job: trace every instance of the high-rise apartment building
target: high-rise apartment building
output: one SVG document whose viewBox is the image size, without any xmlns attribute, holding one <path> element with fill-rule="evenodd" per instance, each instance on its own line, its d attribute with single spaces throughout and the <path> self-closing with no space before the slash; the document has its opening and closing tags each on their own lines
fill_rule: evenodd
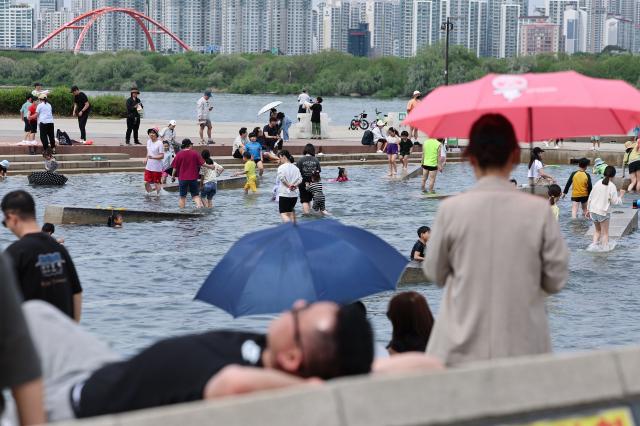
<svg viewBox="0 0 640 426">
<path fill-rule="evenodd" d="M 422 48 L 433 44 L 436 39 L 434 33 L 440 32 L 439 25 L 439 2 L 436 0 L 416 0 L 414 4 L 412 25 L 413 29 L 413 37 L 411 41 L 411 50 L 413 56 Z"/>
<path fill-rule="evenodd" d="M 605 0 L 589 0 L 588 3 L 587 15 L 588 19 L 587 30 L 587 51 L 591 53 L 600 53 L 604 47 L 606 12 Z"/>
<path fill-rule="evenodd" d="M 520 21 L 519 18 L 521 14 L 521 6 L 518 4 L 510 2 L 502 4 L 500 15 L 500 45 L 499 56 L 500 58 L 513 57 L 517 56 L 519 48 L 519 44 L 520 30 L 519 25 Z"/>
<path fill-rule="evenodd" d="M 578 8 L 578 0 L 545 0 L 545 9 L 550 23 L 558 25 L 558 29 L 560 37 L 559 42 L 559 51 L 565 51 L 564 30 L 564 13 L 567 8 Z"/>
<path fill-rule="evenodd" d="M 331 50 L 347 52 L 348 48 L 348 32 L 351 21 L 350 17 L 351 11 L 351 4 L 347 1 L 332 0 L 318 4 L 319 16 L 319 50 Z"/>
<path fill-rule="evenodd" d="M 63 8 L 64 4 L 64 0 L 40 0 L 39 3 L 39 13 L 57 11 Z"/>
<path fill-rule="evenodd" d="M 312 52 L 313 28 L 312 23 L 313 19 L 312 12 L 311 0 L 266 0 L 266 20 L 265 27 L 266 49 L 288 55 L 295 55 L 308 54 Z"/>
<path fill-rule="evenodd" d="M 73 19 L 73 12 L 64 8 L 56 11 L 50 10 L 41 10 L 40 14 L 37 19 L 37 39 L 40 40 L 47 36 L 61 26 Z M 71 50 L 74 48 L 77 34 L 71 31 L 64 31 L 47 43 L 47 49 L 52 50 Z"/>
<path fill-rule="evenodd" d="M 559 44 L 560 34 L 558 24 L 551 23 L 542 18 L 528 20 L 530 22 L 522 22 L 520 28 L 520 50 L 519 54 L 522 56 L 528 56 L 542 54 L 554 54 L 559 52 L 560 42 Z"/>
<path fill-rule="evenodd" d="M 466 47 L 478 56 L 488 56 L 488 40 L 487 29 L 489 25 L 488 6 L 487 0 L 470 0 L 469 5 L 468 19 L 467 20 L 469 26 L 468 33 L 467 43 Z"/>
<path fill-rule="evenodd" d="M 396 7 L 397 4 L 389 1 L 377 0 L 367 0 L 367 22 L 371 31 L 372 47 L 373 56 L 390 56 L 394 55 L 394 47 L 398 44 L 396 43 L 397 33 L 397 19 L 396 15 L 399 11 Z"/>
<path fill-rule="evenodd" d="M 33 46 L 35 29 L 34 24 L 34 9 L 31 5 L 25 4 L 12 4 L 7 0 L 0 0 L 0 47 L 5 48 L 30 48 Z"/>
<path fill-rule="evenodd" d="M 409 57 L 415 55 L 415 39 L 417 35 L 417 29 L 415 25 L 415 0 L 399 0 L 399 25 L 398 32 L 399 52 L 399 56 L 404 57 Z"/>
<path fill-rule="evenodd" d="M 568 6 L 564 13 L 563 30 L 564 52 L 568 54 L 573 54 L 579 52 L 587 52 L 587 41 L 588 19 L 586 10 Z"/>
<path fill-rule="evenodd" d="M 605 20 L 605 34 L 604 47 L 609 46 L 613 46 L 630 51 L 632 47 L 632 35 L 633 25 L 632 21 L 627 20 L 619 16 L 611 16 Z"/>
<path fill-rule="evenodd" d="M 95 22 L 96 44 L 96 49 L 100 51 L 139 50 L 147 50 L 147 43 L 143 31 L 131 17 L 123 13 L 112 13 L 104 15 Z M 146 13 L 146 4 L 145 0 L 95 0 L 95 8 L 107 7 L 112 6 L 133 9 L 143 13 Z"/>
</svg>

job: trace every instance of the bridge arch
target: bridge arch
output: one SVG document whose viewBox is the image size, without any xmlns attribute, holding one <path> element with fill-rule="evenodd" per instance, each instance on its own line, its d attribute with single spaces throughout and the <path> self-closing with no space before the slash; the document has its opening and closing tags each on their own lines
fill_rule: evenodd
<svg viewBox="0 0 640 426">
<path fill-rule="evenodd" d="M 130 16 L 142 29 L 145 35 L 150 50 L 155 52 L 156 50 L 151 34 L 146 24 L 150 24 L 150 26 L 155 28 L 154 32 L 168 35 L 181 46 L 184 50 L 189 51 L 191 50 L 189 46 L 159 22 L 134 9 L 115 7 L 104 7 L 80 15 L 53 31 L 34 46 L 34 49 L 41 49 L 52 39 L 64 31 L 69 30 L 81 30 L 80 34 L 74 48 L 74 53 L 78 53 L 88 32 L 98 19 L 107 14 L 114 13 L 121 13 Z"/>
</svg>

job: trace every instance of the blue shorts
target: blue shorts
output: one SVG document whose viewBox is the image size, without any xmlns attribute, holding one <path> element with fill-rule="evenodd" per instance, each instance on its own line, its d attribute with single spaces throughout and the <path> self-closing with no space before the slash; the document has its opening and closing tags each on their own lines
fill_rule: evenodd
<svg viewBox="0 0 640 426">
<path fill-rule="evenodd" d="M 201 191 L 201 197 L 204 198 L 206 197 L 210 201 L 216 193 L 217 191 L 217 183 L 215 182 L 209 182 L 207 183 L 206 183 Z"/>
<path fill-rule="evenodd" d="M 590 213 L 591 220 L 595 223 L 601 223 L 606 221 L 610 219 L 610 215 L 607 215 L 605 216 L 593 213 Z"/>
<path fill-rule="evenodd" d="M 199 195 L 199 187 L 198 180 L 179 180 L 179 193 L 180 197 L 186 197 L 188 191 L 193 198 Z"/>
</svg>

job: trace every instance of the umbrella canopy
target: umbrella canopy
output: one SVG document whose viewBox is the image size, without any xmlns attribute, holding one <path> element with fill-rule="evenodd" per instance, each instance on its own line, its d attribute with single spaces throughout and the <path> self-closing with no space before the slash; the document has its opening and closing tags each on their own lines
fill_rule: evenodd
<svg viewBox="0 0 640 426">
<path fill-rule="evenodd" d="M 608 134 L 625 134 L 640 122 L 640 92 L 624 81 L 591 78 L 572 71 L 540 74 L 500 75 L 491 74 L 472 82 L 438 88 L 428 95 L 407 117 L 403 123 L 420 129 L 431 137 L 468 137 L 473 123 L 485 113 L 498 113 L 504 115 L 512 124 L 519 140 L 531 142 L 545 139 Z"/>
<path fill-rule="evenodd" d="M 342 225 L 337 221 L 328 219 L 295 224 L 286 224 L 248 234 L 236 242 L 214 269 L 199 290 L 195 298 L 217 306 L 236 317 L 256 314 L 277 313 L 290 308 L 295 301 L 302 299 L 308 302 L 321 301 L 333 301 L 339 303 L 347 303 L 375 293 L 394 289 L 407 261 L 401 254 L 387 243 L 371 233 L 360 228 Z"/>
<path fill-rule="evenodd" d="M 270 110 L 282 104 L 282 101 L 275 101 L 270 103 L 269 103 L 262 107 L 258 113 L 258 115 L 261 115 Z"/>
</svg>

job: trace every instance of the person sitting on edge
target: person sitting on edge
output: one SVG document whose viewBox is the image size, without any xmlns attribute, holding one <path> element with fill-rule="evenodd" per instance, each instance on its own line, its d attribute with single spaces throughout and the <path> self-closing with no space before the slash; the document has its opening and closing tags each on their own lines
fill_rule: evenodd
<svg viewBox="0 0 640 426">
<path fill-rule="evenodd" d="M 414 245 L 411 252 L 410 260 L 415 261 L 423 261 L 425 256 L 425 251 L 430 235 L 431 229 L 427 226 L 422 226 L 418 228 L 417 233 L 419 238 Z"/>
<path fill-rule="evenodd" d="M 564 199 L 568 193 L 570 188 L 573 186 L 571 198 L 572 202 L 572 217 L 573 219 L 577 218 L 578 210 L 581 206 L 582 208 L 584 217 L 587 217 L 588 212 L 587 207 L 588 198 L 592 188 L 591 176 L 586 172 L 588 165 L 589 167 L 590 160 L 586 158 L 581 158 L 578 163 L 578 169 L 571 174 L 565 186 L 562 197 Z"/>
<path fill-rule="evenodd" d="M 238 159 L 242 159 L 245 151 L 245 145 L 249 142 L 248 135 L 246 127 L 240 128 L 238 136 L 234 140 L 232 148 L 232 157 Z"/>
<path fill-rule="evenodd" d="M 58 168 L 58 163 L 54 156 L 53 152 L 51 148 L 46 148 L 43 153 L 45 171 L 52 173 L 55 173 Z"/>
<path fill-rule="evenodd" d="M 164 339 L 150 346 L 128 359 L 122 359 L 103 342 L 44 303 L 35 301 L 24 304 L 23 311 L 42 360 L 60 360 L 56 367 L 44 371 L 46 409 L 51 422 L 117 413 L 185 402 L 285 387 L 307 383 L 309 378 L 315 381 L 371 373 L 374 359 L 374 346 L 372 328 L 361 310 L 350 305 L 341 307 L 331 302 L 319 302 L 308 305 L 301 301 L 272 321 L 266 335 L 241 331 L 213 331 Z M 375 370 L 383 373 L 415 369 L 434 370 L 443 368 L 438 361 L 423 354 L 415 354 L 403 358 L 376 360 Z"/>
<path fill-rule="evenodd" d="M 264 138 L 266 150 L 269 152 L 276 152 L 282 149 L 282 141 L 279 136 L 280 130 L 277 124 L 277 118 L 273 116 L 269 118 L 269 123 L 263 127 Z"/>
<path fill-rule="evenodd" d="M 424 353 L 434 324 L 434 318 L 426 300 L 422 295 L 414 291 L 409 291 L 397 294 L 390 300 L 386 314 L 392 325 L 392 337 L 387 347 L 389 354 L 393 356 L 402 353 L 415 351 Z"/>
<path fill-rule="evenodd" d="M 382 120 L 378 120 L 375 127 L 372 130 L 374 142 L 378 153 L 383 153 L 386 143 L 386 137 L 384 133 L 385 122 Z"/>
<path fill-rule="evenodd" d="M 256 163 L 253 161 L 252 156 L 250 152 L 246 152 L 243 154 L 244 170 L 240 172 L 236 172 L 233 176 L 239 176 L 246 175 L 246 182 L 244 188 L 245 195 L 250 190 L 254 193 L 258 192 L 257 191 Z"/>
<path fill-rule="evenodd" d="M 176 130 L 177 122 L 174 120 L 170 120 L 167 126 L 161 129 L 159 133 L 159 137 L 163 143 L 169 143 L 175 153 L 179 152 L 181 147 L 179 142 L 177 140 Z"/>
<path fill-rule="evenodd" d="M 0 178 L 4 179 L 5 178 L 7 177 L 7 172 L 10 165 L 10 162 L 7 160 L 4 160 L 0 161 Z"/>
<path fill-rule="evenodd" d="M 3 225 L 20 239 L 11 245 L 5 250 L 12 260 L 16 271 L 18 283 L 24 300 L 40 299 L 49 303 L 71 318 L 78 322 L 80 321 L 82 306 L 82 288 L 73 261 L 65 248 L 49 235 L 42 231 L 36 220 L 36 211 L 34 198 L 27 192 L 22 190 L 18 190 L 7 193 L 0 203 L 0 207 L 4 215 Z"/>
</svg>

